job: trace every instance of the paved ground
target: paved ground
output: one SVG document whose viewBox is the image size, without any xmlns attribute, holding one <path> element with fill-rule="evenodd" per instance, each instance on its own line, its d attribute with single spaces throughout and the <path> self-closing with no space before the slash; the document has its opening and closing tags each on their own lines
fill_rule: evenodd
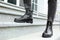
<svg viewBox="0 0 60 40">
<path fill-rule="evenodd" d="M 22 27 L 10 28 L 0 28 L 0 40 L 60 40 L 60 30 L 58 26 L 54 26 L 53 28 L 54 32 L 53 31 L 54 35 L 50 38 L 43 38 L 41 37 L 43 30 L 44 32 L 45 27 L 41 26 L 36 26 L 38 27 L 35 26 L 33 27 Z"/>
<path fill-rule="evenodd" d="M 43 38 L 41 37 L 42 33 L 41 35 L 42 32 L 31 33 L 26 35 L 21 36 L 16 38 L 8 39 L 11 40 L 60 40 L 60 30 L 58 29 L 54 29 L 54 35 L 50 38 Z"/>
</svg>

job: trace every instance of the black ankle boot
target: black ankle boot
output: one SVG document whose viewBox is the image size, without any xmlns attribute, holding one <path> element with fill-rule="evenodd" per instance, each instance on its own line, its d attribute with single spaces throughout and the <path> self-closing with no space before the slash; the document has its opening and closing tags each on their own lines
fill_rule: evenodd
<svg viewBox="0 0 60 40">
<path fill-rule="evenodd" d="M 25 9 L 26 11 L 25 15 L 24 15 L 20 18 L 16 18 L 15 17 L 14 22 L 22 23 L 26 23 L 24 22 L 29 23 L 33 23 L 33 17 L 32 19 L 33 11 L 31 5 L 31 0 L 23 0 Z"/>
<path fill-rule="evenodd" d="M 20 18 L 16 18 L 15 17 L 14 22 L 21 23 L 33 23 L 33 19 L 32 16 L 33 12 L 31 10 L 27 9 L 25 15 L 24 15 Z"/>
<path fill-rule="evenodd" d="M 42 37 L 47 38 L 52 36 L 53 35 L 52 26 L 52 22 L 48 21 L 47 24 L 47 26 L 42 36 Z"/>
<path fill-rule="evenodd" d="M 47 25 L 46 29 L 42 35 L 42 37 L 47 38 L 52 36 L 53 34 L 52 28 L 52 24 L 54 20 L 54 17 L 56 12 L 57 0 L 48 0 L 48 14 Z"/>
</svg>

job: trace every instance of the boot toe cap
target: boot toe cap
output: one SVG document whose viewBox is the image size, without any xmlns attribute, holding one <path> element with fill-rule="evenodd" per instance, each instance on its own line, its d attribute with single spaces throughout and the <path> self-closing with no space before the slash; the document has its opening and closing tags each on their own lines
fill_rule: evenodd
<svg viewBox="0 0 60 40">
<path fill-rule="evenodd" d="M 49 38 L 53 35 L 51 34 L 44 33 L 43 32 L 42 37 L 47 38 Z"/>
<path fill-rule="evenodd" d="M 14 22 L 18 22 L 20 21 L 16 18 L 15 17 Z"/>
</svg>

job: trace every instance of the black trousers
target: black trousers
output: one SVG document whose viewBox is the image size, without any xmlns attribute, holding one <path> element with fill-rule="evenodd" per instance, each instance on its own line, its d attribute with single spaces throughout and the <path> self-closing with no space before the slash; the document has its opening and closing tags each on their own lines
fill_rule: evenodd
<svg viewBox="0 0 60 40">
<path fill-rule="evenodd" d="M 57 0 L 48 0 L 48 21 L 52 21 L 53 23 L 55 15 L 57 6 Z"/>
<path fill-rule="evenodd" d="M 27 8 L 31 9 L 32 4 L 31 6 L 31 0 L 23 0 L 25 8 Z"/>
<path fill-rule="evenodd" d="M 53 22 L 56 11 L 56 8 L 57 0 L 48 0 L 48 19 L 46 20 L 51 21 Z M 31 0 L 23 0 L 25 7 L 26 8 L 30 8 L 31 10 Z"/>
</svg>

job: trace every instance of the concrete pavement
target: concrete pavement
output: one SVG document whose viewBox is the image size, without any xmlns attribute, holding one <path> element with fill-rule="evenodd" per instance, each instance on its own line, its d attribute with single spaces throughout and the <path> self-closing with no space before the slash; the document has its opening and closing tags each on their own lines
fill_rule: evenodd
<svg viewBox="0 0 60 40">
<path fill-rule="evenodd" d="M 43 38 L 41 37 L 42 33 L 41 35 L 42 32 L 31 33 L 26 35 L 21 36 L 16 38 L 8 39 L 11 40 L 60 40 L 60 31 L 57 27 L 55 30 L 54 28 L 54 35 L 50 38 Z"/>
<path fill-rule="evenodd" d="M 50 38 L 43 38 L 41 37 L 44 30 L 45 30 L 45 26 L 33 26 L 29 27 L 15 27 L 11 28 L 13 27 L 9 28 L 10 27 L 6 28 L 0 28 L 0 40 L 60 40 L 60 30 L 59 26 L 55 26 L 53 27 L 53 31 L 54 35 Z"/>
</svg>

